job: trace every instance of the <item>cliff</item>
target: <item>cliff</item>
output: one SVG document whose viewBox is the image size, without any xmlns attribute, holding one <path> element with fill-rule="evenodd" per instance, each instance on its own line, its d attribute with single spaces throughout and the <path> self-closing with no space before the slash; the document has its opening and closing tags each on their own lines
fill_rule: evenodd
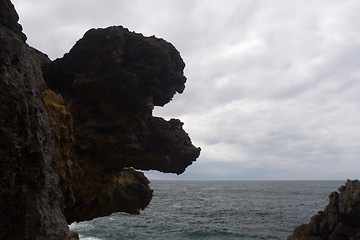
<svg viewBox="0 0 360 240">
<path fill-rule="evenodd" d="M 139 170 L 158 170 L 163 172 L 181 174 L 200 155 L 200 149 L 193 146 L 180 121 L 175 119 L 168 121 L 152 116 L 153 106 L 162 106 L 169 102 L 176 92 L 182 93 L 186 79 L 183 75 L 185 65 L 176 49 L 169 43 L 164 40 L 133 33 L 122 27 L 111 27 L 104 29 L 90 29 L 63 58 L 52 61 L 44 54 L 28 46 L 13 5 L 9 0 L 0 0 L 0 185 L 0 239 L 76 239 L 78 235 L 69 231 L 68 224 L 73 222 L 86 220 L 120 211 L 137 214 L 148 205 L 152 197 L 148 179 Z"/>
<path fill-rule="evenodd" d="M 353 181 L 347 180 L 344 186 L 340 187 L 338 192 L 331 193 L 329 197 L 329 204 L 325 207 L 324 211 L 320 211 L 317 215 L 313 216 L 308 224 L 304 224 L 296 228 L 293 233 L 287 240 L 356 240 L 360 239 L 360 182 L 357 180 Z"/>
</svg>

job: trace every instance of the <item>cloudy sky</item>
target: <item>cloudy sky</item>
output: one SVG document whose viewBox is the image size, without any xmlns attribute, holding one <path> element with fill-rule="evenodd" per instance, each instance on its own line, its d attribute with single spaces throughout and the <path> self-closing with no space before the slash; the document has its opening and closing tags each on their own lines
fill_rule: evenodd
<svg viewBox="0 0 360 240">
<path fill-rule="evenodd" d="M 181 119 L 194 144 L 202 148 L 201 157 L 180 176 L 149 172 L 150 179 L 201 179 L 266 180 L 350 179 L 359 178 L 360 162 L 360 0 L 223 0 L 196 0 L 75 0 L 13 0 L 30 45 L 48 54 L 51 59 L 60 58 L 89 28 L 121 25 L 146 36 L 154 35 L 170 42 L 179 50 L 186 64 L 185 74 L 188 78 L 185 93 L 175 96 L 174 100 L 163 108 L 156 108 L 153 114 L 168 119 L 173 117 Z"/>
</svg>

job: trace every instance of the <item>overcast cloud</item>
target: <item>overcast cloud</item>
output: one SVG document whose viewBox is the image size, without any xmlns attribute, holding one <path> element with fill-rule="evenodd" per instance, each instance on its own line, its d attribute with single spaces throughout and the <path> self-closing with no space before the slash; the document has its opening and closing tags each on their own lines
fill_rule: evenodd
<svg viewBox="0 0 360 240">
<path fill-rule="evenodd" d="M 336 179 L 359 178 L 360 166 L 360 13 L 360 0 L 273 0 L 227 0 L 223 1 L 165 0 L 130 0 L 126 1 L 112 0 L 31 0 L 13 0 L 30 45 L 48 54 L 51 59 L 59 58 L 70 49 L 79 38 L 90 28 L 120 25 L 148 36 L 154 35 L 170 42 L 179 50 L 186 64 L 185 74 L 188 80 L 184 94 L 175 96 L 173 101 L 163 108 L 156 108 L 154 114 L 168 119 L 173 117 L 181 119 L 194 144 L 202 148 L 201 158 L 180 177 L 152 172 L 146 174 L 152 179 L 162 178 L 183 179 L 230 179 L 251 180 L 274 179 L 278 180 L 293 179 Z"/>
</svg>

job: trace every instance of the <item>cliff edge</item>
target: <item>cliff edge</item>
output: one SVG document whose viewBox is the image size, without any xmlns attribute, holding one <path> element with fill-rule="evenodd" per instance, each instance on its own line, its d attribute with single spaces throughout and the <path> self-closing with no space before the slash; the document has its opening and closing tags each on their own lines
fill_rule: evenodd
<svg viewBox="0 0 360 240">
<path fill-rule="evenodd" d="M 9 0 L 0 0 L 0 185 L 0 239 L 77 239 L 77 234 L 69 231 L 68 226 L 71 222 L 88 220 L 120 211 L 137 214 L 148 205 L 152 197 L 148 179 L 139 170 L 158 170 L 163 172 L 180 174 L 199 157 L 200 149 L 193 146 L 188 135 L 182 128 L 182 123 L 176 119 L 166 120 L 152 116 L 153 106 L 162 106 L 169 102 L 175 93 L 182 93 L 186 79 L 183 75 L 184 64 L 178 51 L 165 40 L 134 33 L 120 26 L 103 29 L 90 29 L 63 58 L 52 61 L 44 54 L 28 46 L 13 5 Z"/>
<path fill-rule="evenodd" d="M 313 216 L 308 224 L 304 224 L 296 228 L 291 236 L 289 236 L 288 240 L 356 240 L 360 239 L 360 183 L 358 180 L 350 181 L 348 179 L 344 186 L 339 187 L 339 192 L 332 192 L 329 197 L 329 204 L 325 207 L 324 211 L 320 211 L 317 215 Z"/>
</svg>

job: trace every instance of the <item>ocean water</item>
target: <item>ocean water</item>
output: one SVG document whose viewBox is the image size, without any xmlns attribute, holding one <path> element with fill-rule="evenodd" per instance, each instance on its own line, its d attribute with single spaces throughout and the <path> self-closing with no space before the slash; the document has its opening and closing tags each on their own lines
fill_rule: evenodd
<svg viewBox="0 0 360 240">
<path fill-rule="evenodd" d="M 112 240 L 133 239 L 137 240 L 186 239 L 200 239 L 213 240 L 232 239 L 251 240 L 255 239 L 274 240 L 286 240 L 296 226 L 309 221 L 311 216 L 324 209 L 328 202 L 328 196 L 332 191 L 336 191 L 346 181 L 152 181 L 151 186 L 154 191 L 153 199 L 148 207 L 139 215 L 130 215 L 123 213 L 115 213 L 110 216 L 95 219 L 87 222 L 74 223 L 69 227 L 78 232 L 82 240 Z"/>
</svg>

